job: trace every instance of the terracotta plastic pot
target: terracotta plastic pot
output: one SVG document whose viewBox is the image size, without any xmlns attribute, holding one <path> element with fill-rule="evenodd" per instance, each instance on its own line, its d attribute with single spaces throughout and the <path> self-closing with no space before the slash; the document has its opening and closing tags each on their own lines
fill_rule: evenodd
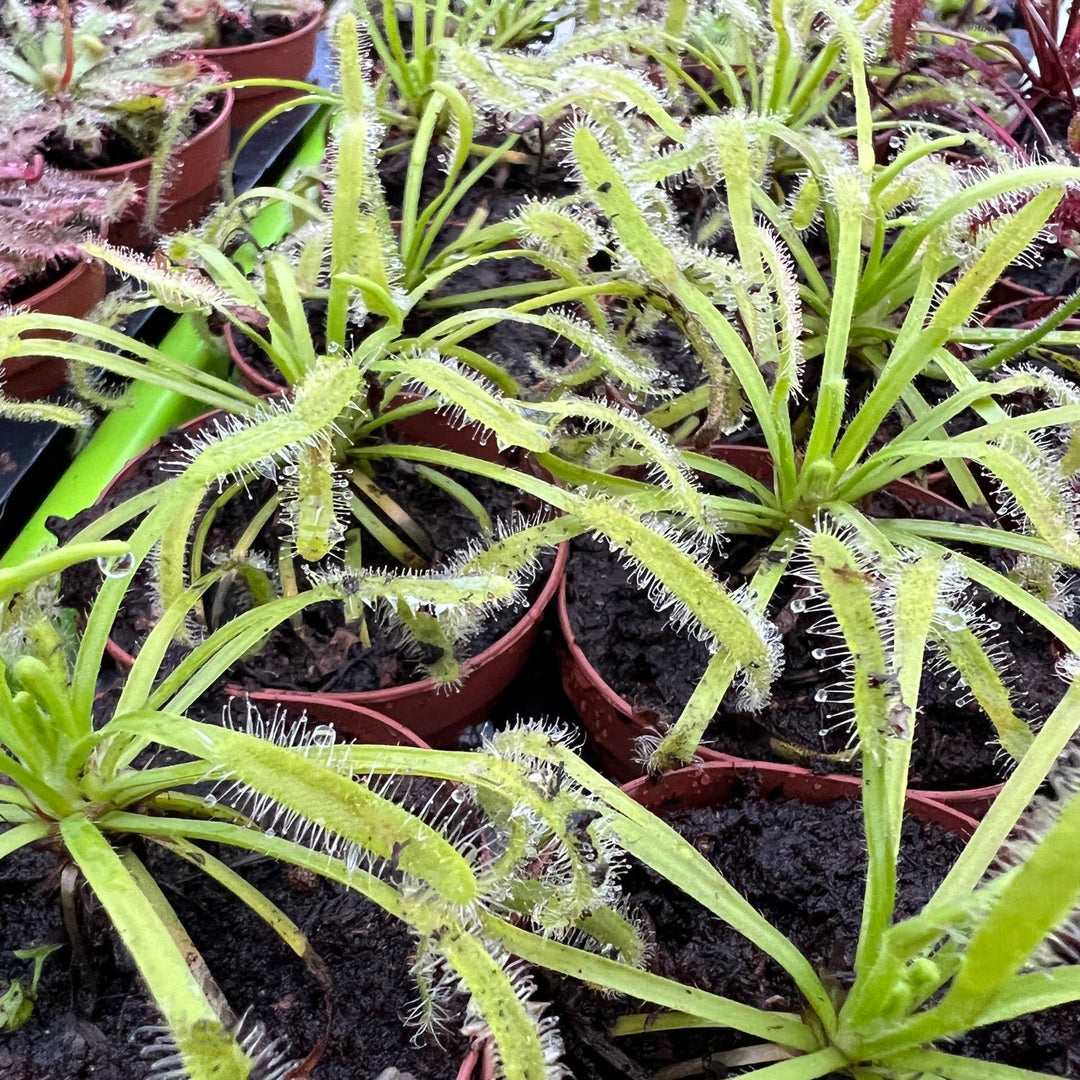
<svg viewBox="0 0 1080 1080">
<path fill-rule="evenodd" d="M 856 777 L 818 776 L 796 767 L 777 764 L 729 759 L 725 761 L 707 762 L 666 773 L 657 780 L 640 778 L 624 786 L 623 790 L 640 804 L 660 815 L 678 809 L 700 808 L 722 804 L 748 777 L 755 777 L 764 796 L 778 796 L 814 805 L 828 805 L 844 797 L 861 798 L 862 781 Z M 906 811 L 921 822 L 933 822 L 968 840 L 977 826 L 977 821 L 959 810 L 940 804 L 923 793 L 909 792 L 906 799 Z"/>
<path fill-rule="evenodd" d="M 43 314 L 82 317 L 105 296 L 105 275 L 103 267 L 95 262 L 81 262 L 73 267 L 51 285 L 29 297 L 18 306 Z M 60 388 L 65 383 L 67 368 L 63 360 L 46 357 L 18 357 L 3 362 L 0 366 L 0 378 L 3 382 L 4 393 L 9 397 L 26 401 L 39 399 Z M 57 336 L 50 333 L 37 336 Z"/>
<path fill-rule="evenodd" d="M 545 610 L 560 589 L 568 556 L 567 546 L 560 545 L 549 577 L 538 597 L 507 634 L 486 649 L 461 664 L 462 682 L 449 691 L 428 678 L 386 689 L 345 693 L 307 695 L 275 690 L 249 692 L 254 701 L 274 699 L 286 704 L 293 700 L 339 702 L 362 705 L 386 714 L 435 746 L 448 746 L 461 730 L 486 718 L 496 700 L 522 669 L 538 635 Z"/>
<path fill-rule="evenodd" d="M 313 67 L 318 35 L 325 17 L 320 13 L 298 29 L 286 35 L 247 45 L 196 50 L 196 54 L 215 63 L 228 72 L 231 80 L 274 78 L 300 81 L 305 79 Z M 255 86 L 236 89 L 231 124 L 234 130 L 245 129 L 256 119 L 275 106 L 296 96 L 300 92 L 290 89 Z"/>
<path fill-rule="evenodd" d="M 220 194 L 220 174 L 229 151 L 231 113 L 233 106 L 233 91 L 224 91 L 223 103 L 216 117 L 192 138 L 177 147 L 168 164 L 169 179 L 161 196 L 162 208 L 152 233 L 143 230 L 141 218 L 144 200 L 137 200 L 120 221 L 109 228 L 109 240 L 116 245 L 137 248 L 144 247 L 158 235 L 178 230 L 201 219 Z M 152 158 L 148 157 L 133 162 L 97 169 L 76 171 L 76 175 L 110 180 L 131 180 L 144 194 L 151 178 Z"/>
<path fill-rule="evenodd" d="M 558 547 L 553 567 L 537 599 L 503 637 L 461 665 L 462 682 L 452 690 L 440 686 L 429 678 L 381 690 L 334 693 L 297 692 L 273 689 L 251 691 L 233 684 L 226 688 L 230 693 L 260 702 L 302 705 L 310 710 L 319 704 L 360 706 L 384 714 L 435 746 L 449 744 L 461 729 L 485 719 L 498 696 L 520 672 L 538 636 L 545 611 L 560 590 L 568 556 L 567 544 Z M 459 452 L 489 461 L 502 461 L 511 472 L 513 468 L 497 450 L 492 439 L 481 440 L 481 430 L 475 425 L 455 429 L 444 417 L 429 413 L 407 418 L 394 424 L 395 434 L 405 440 Z M 101 496 L 102 501 L 135 474 L 145 455 L 139 455 L 120 471 Z M 111 657 L 124 669 L 130 668 L 135 659 L 111 639 L 106 646 Z M 206 414 L 187 423 L 179 430 L 190 433 L 198 430 L 214 414 Z"/>
<path fill-rule="evenodd" d="M 561 680 L 564 691 L 588 731 L 592 744 L 604 769 L 622 783 L 641 776 L 642 768 L 635 760 L 638 738 L 654 732 L 654 717 L 641 715 L 605 681 L 579 646 L 571 627 L 564 580 L 559 592 L 557 610 L 563 640 L 559 655 Z M 920 791 L 921 796 L 977 817 L 985 813 L 1002 785 L 948 791 Z M 771 480 L 772 468 L 768 451 L 758 447 L 717 445 L 709 453 L 763 481 Z M 954 505 L 937 495 L 901 479 L 889 487 L 904 498 L 927 505 Z M 735 762 L 767 768 L 781 767 L 771 762 L 753 762 L 701 746 L 696 755 L 706 764 Z M 796 766 L 782 766 L 819 780 L 849 780 L 853 778 L 839 776 L 823 777 Z"/>
</svg>

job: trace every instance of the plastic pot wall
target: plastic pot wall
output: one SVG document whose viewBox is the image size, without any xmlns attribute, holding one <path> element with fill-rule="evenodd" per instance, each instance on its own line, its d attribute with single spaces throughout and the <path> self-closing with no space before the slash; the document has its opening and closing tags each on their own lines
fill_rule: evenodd
<svg viewBox="0 0 1080 1080">
<path fill-rule="evenodd" d="M 131 180 L 143 195 L 108 232 L 112 244 L 139 249 L 150 243 L 157 235 L 179 230 L 201 219 L 219 195 L 221 171 L 229 152 L 230 122 L 233 105 L 233 91 L 224 91 L 224 101 L 216 117 L 193 137 L 177 147 L 170 159 L 167 170 L 168 178 L 161 194 L 161 211 L 151 232 L 145 231 L 141 220 L 153 164 L 151 157 L 106 168 L 76 171 L 78 176 L 115 181 Z"/>
<path fill-rule="evenodd" d="M 230 80 L 241 80 L 271 78 L 300 81 L 307 77 L 314 64 L 318 34 L 325 20 L 321 13 L 290 34 L 247 45 L 196 50 L 196 54 L 213 62 L 229 73 Z M 245 129 L 255 120 L 275 106 L 296 97 L 299 91 L 282 88 L 253 86 L 236 88 L 231 120 L 232 130 Z"/>
<path fill-rule="evenodd" d="M 63 316 L 82 317 L 105 296 L 105 274 L 102 266 L 94 262 L 81 262 L 74 266 L 50 286 L 28 297 L 20 306 L 42 314 Z M 26 401 L 39 399 L 60 388 L 66 380 L 66 363 L 60 359 L 48 357 L 18 357 L 0 363 L 0 378 L 3 382 L 4 393 L 9 397 Z M 52 337 L 59 336 L 47 331 L 37 336 Z"/>
</svg>

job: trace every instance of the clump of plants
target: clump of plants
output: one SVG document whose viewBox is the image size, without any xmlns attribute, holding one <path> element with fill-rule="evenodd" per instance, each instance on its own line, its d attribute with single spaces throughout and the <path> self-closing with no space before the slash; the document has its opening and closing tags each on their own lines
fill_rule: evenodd
<svg viewBox="0 0 1080 1080">
<path fill-rule="evenodd" d="M 538 551 L 582 530 L 599 530 L 654 563 L 689 562 L 663 523 L 649 515 L 673 505 L 704 521 L 700 495 L 667 440 L 631 413 L 564 390 L 543 402 L 512 397 L 502 376 L 464 344 L 469 335 L 498 319 L 538 324 L 566 337 L 593 363 L 606 365 L 644 391 L 649 376 L 585 324 L 549 304 L 590 298 L 611 285 L 581 282 L 575 270 L 566 271 L 566 288 L 528 298 L 515 307 L 466 310 L 413 337 L 404 326 L 414 300 L 461 263 L 447 256 L 444 270 L 424 270 L 435 226 L 428 210 L 403 222 L 400 259 L 374 173 L 372 113 L 364 98 L 354 31 L 346 18 L 341 25 L 344 109 L 335 138 L 333 202 L 283 250 L 264 254 L 256 283 L 206 243 L 180 238 L 168 250 L 207 272 L 162 267 L 103 248 L 89 248 L 146 284 L 153 295 L 175 309 L 212 313 L 265 352 L 289 384 L 289 393 L 268 403 L 209 375 L 194 375 L 161 354 L 98 326 L 27 316 L 10 320 L 6 357 L 30 347 L 22 334 L 36 327 L 77 331 L 85 341 L 47 346 L 54 355 L 165 385 L 184 385 L 186 392 L 230 414 L 205 428 L 181 463 L 188 496 L 163 533 L 157 565 L 158 589 L 166 608 L 217 559 L 237 568 L 229 582 L 259 603 L 276 592 L 291 596 L 316 582 L 358 572 L 373 549 L 425 581 L 430 594 L 422 610 L 392 600 L 392 618 L 435 652 L 428 671 L 442 681 L 455 682 L 459 669 L 452 644 L 468 635 L 486 609 L 521 599 L 519 589 L 501 592 L 484 585 L 486 574 L 526 577 Z M 565 489 L 545 478 L 483 457 L 391 437 L 392 425 L 429 411 L 449 413 L 455 424 L 476 426 L 478 440 L 532 455 L 541 467 L 559 476 L 578 467 L 561 456 L 561 426 L 605 429 L 613 442 L 638 446 L 670 484 L 628 505 Z M 477 547 L 436 564 L 427 531 L 380 488 L 376 466 L 387 460 L 400 462 L 464 507 L 477 522 Z M 495 521 L 451 469 L 511 486 L 562 515 Z M 208 544 L 218 517 L 250 489 L 259 500 L 248 524 L 224 552 Z M 102 517 L 82 537 L 102 537 L 148 505 L 135 500 Z M 258 550 L 258 533 L 272 521 L 279 523 L 286 537 L 267 563 Z M 350 597 L 345 608 L 362 641 L 368 633 L 360 597 Z M 718 584 L 691 572 L 694 586 L 721 601 Z M 308 325 L 312 300 L 326 312 L 321 328 Z M 517 236 L 517 223 L 492 228 L 504 242 Z M 403 291 L 404 265 L 417 274 L 410 293 Z M 88 345 L 89 340 L 121 349 L 116 355 Z M 770 663 L 767 647 L 754 662 Z M 477 261 L 495 247 L 479 246 Z"/>
<path fill-rule="evenodd" d="M 115 9 L 97 0 L 63 0 L 55 5 L 35 5 L 22 0 L 5 0 L 0 9 L 0 157 L 6 160 L 28 160 L 38 152 L 51 164 L 69 168 L 95 168 L 151 157 L 191 133 L 200 118 L 214 107 L 208 91 L 225 77 L 219 68 L 181 52 L 198 44 L 198 36 L 171 34 L 156 28 L 148 16 Z"/>
<path fill-rule="evenodd" d="M 0 722 L 0 822 L 4 822 L 0 858 L 43 842 L 60 850 L 93 892 L 132 958 L 166 1025 L 154 1048 L 192 1080 L 285 1076 L 294 1065 L 286 1049 L 236 1016 L 132 842 L 133 838 L 166 849 L 213 878 L 270 924 L 288 948 L 315 964 L 300 929 L 207 846 L 252 852 L 311 871 L 361 893 L 415 930 L 419 942 L 414 975 L 420 988 L 416 1019 L 425 1031 L 445 1021 L 447 1002 L 460 987 L 470 996 L 468 1026 L 495 1044 L 505 1076 L 522 1079 L 561 1075 L 559 1038 L 530 997 L 534 986 L 526 971 L 481 926 L 490 914 L 493 927 L 529 919 L 543 935 L 574 934 L 635 963 L 642 954 L 641 936 L 612 902 L 617 864 L 599 814 L 573 783 L 554 790 L 521 766 L 499 794 L 471 795 L 470 769 L 462 770 L 455 787 L 413 809 L 370 768 L 357 778 L 351 748 L 337 744 L 333 729 L 279 716 L 264 719 L 248 704 L 238 720 L 228 711 L 221 726 L 186 717 L 233 660 L 260 641 L 274 624 L 322 597 L 367 594 L 371 579 L 323 585 L 304 596 L 285 598 L 239 616 L 206 638 L 172 671 L 164 664 L 166 649 L 194 603 L 227 567 L 198 580 L 163 616 L 144 645 L 116 700 L 95 717 L 95 700 L 106 636 L 133 575 L 168 515 L 169 491 L 158 491 L 159 500 L 127 544 L 108 542 L 63 548 L 0 574 L 3 718 Z M 86 558 L 99 560 L 104 580 L 81 635 L 56 604 L 54 574 Z M 142 751 L 154 744 L 172 747 L 185 755 L 177 764 L 157 764 Z M 61 902 L 73 909 L 80 895 L 69 877 Z M 424 584 L 406 602 L 423 602 Z"/>
<path fill-rule="evenodd" d="M 201 48 L 215 48 L 244 43 L 243 37 L 254 41 L 265 28 L 276 27 L 278 36 L 296 29 L 324 11 L 324 0 L 167 0 L 163 3 L 146 3 L 141 0 L 130 0 L 125 6 L 129 10 L 141 10 L 153 15 L 159 25 L 169 30 L 190 34 L 199 34 Z"/>
</svg>

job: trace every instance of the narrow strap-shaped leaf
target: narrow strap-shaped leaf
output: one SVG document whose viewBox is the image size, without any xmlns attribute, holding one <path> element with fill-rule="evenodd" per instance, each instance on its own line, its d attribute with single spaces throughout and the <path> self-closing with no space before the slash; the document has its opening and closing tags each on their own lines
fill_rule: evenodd
<svg viewBox="0 0 1080 1080">
<path fill-rule="evenodd" d="M 763 1011 L 603 957 L 528 933 L 486 914 L 483 919 L 484 936 L 500 943 L 515 955 L 538 965 L 624 994 L 633 1000 L 644 1000 L 682 1012 L 690 1012 L 723 1027 L 728 1027 L 796 1049 L 813 1050 L 817 1038 L 802 1021 L 790 1014 Z"/>
<path fill-rule="evenodd" d="M 191 1080 L 245 1080 L 251 1073 L 251 1062 L 224 1027 L 165 926 L 156 916 L 154 909 L 99 829 L 83 816 L 77 814 L 61 822 L 61 835 L 67 850 L 106 911 L 121 940 L 131 954 L 155 1002 L 162 1013 Z"/>
<path fill-rule="evenodd" d="M 1001 745 L 1015 762 L 1020 761 L 1032 745 L 1033 735 L 1030 725 L 1016 712 L 1007 686 L 983 643 L 972 629 L 967 625 L 955 629 L 948 626 L 938 626 L 934 632 L 934 639 L 991 721 Z"/>
<path fill-rule="evenodd" d="M 46 838 L 53 828 L 53 824 L 39 820 L 31 820 L 16 825 L 0 834 L 0 861 L 16 851 Z"/>
<path fill-rule="evenodd" d="M 736 665 L 730 653 L 722 649 L 710 659 L 705 671 L 672 728 L 665 734 L 647 762 L 649 773 L 658 772 L 690 763 L 736 674 Z M 756 609 L 763 617 L 781 577 L 788 567 L 793 537 L 789 531 L 777 538 L 766 552 L 751 582 L 750 589 Z"/>
<path fill-rule="evenodd" d="M 381 858 L 390 859 L 396 855 L 400 869 L 428 882 L 454 903 L 469 904 L 477 895 L 476 877 L 467 861 L 440 833 L 403 808 L 316 759 L 311 761 L 293 750 L 246 733 L 172 717 L 116 717 L 110 727 L 149 738 L 216 765 L 261 794 L 267 795 L 278 805 Z"/>
<path fill-rule="evenodd" d="M 924 1080 L 939 1077 L 943 1080 L 1044 1080 L 1055 1075 L 1003 1064 L 931 1050 L 914 1050 L 889 1058 L 887 1063 L 894 1075 L 916 1074 Z"/>
</svg>

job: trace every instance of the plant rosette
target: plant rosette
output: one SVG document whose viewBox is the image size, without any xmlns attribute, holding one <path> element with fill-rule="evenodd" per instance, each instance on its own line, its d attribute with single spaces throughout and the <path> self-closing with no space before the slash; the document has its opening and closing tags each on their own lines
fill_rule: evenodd
<svg viewBox="0 0 1080 1080">
<path fill-rule="evenodd" d="M 657 717 L 652 709 L 637 707 L 610 685 L 586 653 L 573 629 L 570 602 L 565 581 L 558 597 L 557 609 L 561 632 L 560 667 L 563 688 L 589 733 L 590 738 L 607 771 L 624 782 L 641 775 L 644 766 L 640 763 L 641 738 L 655 734 Z M 948 789 L 915 788 L 921 794 L 974 816 L 981 816 L 1000 788 L 1000 783 Z M 771 468 L 767 451 L 758 447 L 714 444 L 709 455 L 763 480 L 769 479 Z M 910 504 L 945 510 L 957 509 L 947 500 L 908 481 L 902 480 L 891 484 L 890 492 Z M 728 744 L 723 752 L 701 745 L 697 756 L 704 761 L 733 761 L 745 764 L 775 765 L 775 761 L 763 760 L 751 749 L 741 754 Z M 828 769 L 828 760 L 817 763 L 817 773 Z M 798 766 L 799 771 L 811 774 L 811 770 Z"/>
<path fill-rule="evenodd" d="M 42 314 L 82 317 L 105 296 L 105 272 L 100 263 L 90 260 L 76 263 L 50 284 L 21 300 L 19 306 Z M 0 378 L 5 396 L 24 401 L 37 400 L 60 388 L 65 382 L 67 374 L 66 364 L 60 359 L 48 357 L 18 357 L 3 362 L 0 366 Z"/>
<path fill-rule="evenodd" d="M 791 766 L 732 761 L 708 761 L 651 778 L 638 778 L 621 790 L 673 827 L 719 869 L 756 908 L 764 900 L 762 914 L 815 962 L 815 945 L 836 932 L 835 922 L 815 931 L 823 908 L 849 888 L 859 898 L 863 887 L 863 867 L 842 865 L 850 844 L 862 846 L 859 816 L 862 782 L 854 777 L 816 776 Z M 656 928 L 655 964 L 667 976 L 689 984 L 695 974 L 707 973 L 709 991 L 781 1011 L 792 1009 L 791 986 L 785 978 L 772 983 L 779 970 L 773 965 L 747 970 L 738 962 L 743 952 L 758 953 L 735 933 L 711 918 L 697 933 L 686 921 L 697 908 L 688 896 L 654 876 L 634 889 L 623 886 L 637 918 Z M 685 1030 L 666 1033 L 661 1022 L 650 1037 L 651 1023 L 645 1022 L 643 1034 L 632 1034 L 627 1017 L 615 1023 L 613 1043 L 635 1064 L 668 1077 L 700 1055 L 718 1068 L 755 1064 L 762 1069 L 773 1057 L 738 1059 L 751 1051 L 732 1043 L 729 1033 Z M 917 848 L 926 863 L 912 853 L 904 876 L 917 897 L 925 874 L 944 873 L 960 844 L 974 833 L 976 820 L 910 791 L 903 802 L 908 821 L 902 849 L 917 839 L 929 843 L 929 851 Z M 841 983 L 849 974 L 845 946 L 853 951 L 859 923 L 855 915 L 850 940 L 831 938 L 832 955 L 822 959 Z M 610 1022 L 628 1005 L 575 999 L 587 1023 Z M 568 1064 L 580 1075 L 600 1075 L 575 1058 L 574 1024 L 562 1018 Z M 805 813 L 787 803 L 822 809 L 846 804 L 847 813 Z M 721 811 L 717 821 L 689 817 L 691 811 Z M 831 865 L 836 869 L 828 884 L 817 879 Z M 791 837 L 792 819 L 808 831 Z M 771 896 L 788 915 L 789 923 L 773 909 Z M 557 1013 L 566 1007 L 556 992 L 553 1008 Z M 904 908 L 905 884 L 898 889 L 899 905 Z M 833 911 L 827 919 L 845 920 L 843 913 Z M 727 959 L 735 969 L 727 975 L 722 966 Z M 739 806 L 747 808 L 745 825 L 739 817 Z M 755 895 L 757 889 L 770 893 L 770 899 Z M 764 1055 L 770 1047 L 755 1047 Z M 854 827 L 856 838 L 845 836 Z"/>
<path fill-rule="evenodd" d="M 195 54 L 215 63 L 225 70 L 232 81 L 265 79 L 301 81 L 306 78 L 314 63 L 318 34 L 325 21 L 325 13 L 317 13 L 300 26 L 286 34 L 247 44 L 194 50 Z M 232 130 L 245 129 L 255 120 L 273 108 L 297 96 L 299 91 L 287 87 L 253 85 L 234 88 L 235 99 L 231 116 Z"/>
<path fill-rule="evenodd" d="M 545 580 L 538 590 L 534 586 L 533 599 L 506 631 L 475 655 L 461 660 L 461 681 L 450 688 L 429 677 L 378 689 L 326 692 L 230 684 L 228 692 L 261 703 L 280 702 L 318 714 L 319 710 L 348 706 L 377 711 L 433 745 L 446 745 L 461 730 L 484 719 L 497 699 L 523 667 L 539 635 L 543 615 L 560 590 L 568 555 L 567 544 L 558 545 Z M 404 439 L 504 464 L 509 471 L 514 467 L 506 456 L 497 452 L 474 425 L 458 429 L 445 419 L 428 413 L 395 422 L 395 434 Z M 159 443 L 127 464 L 104 491 L 96 506 L 106 506 L 130 484 L 152 483 L 159 476 L 163 460 Z M 135 661 L 131 652 L 111 637 L 107 647 L 114 660 L 126 670 Z M 215 414 L 207 414 L 188 422 L 179 432 L 193 436 L 213 420 Z M 351 724 L 340 729 L 352 735 Z"/>
<path fill-rule="evenodd" d="M 308 964 L 291 959 L 280 941 L 221 887 L 192 881 L 183 864 L 158 866 L 164 884 L 178 869 L 186 884 L 178 909 L 199 945 L 202 958 L 212 970 L 221 970 L 223 957 L 244 967 L 244 975 L 229 984 L 260 988 L 259 1004 L 244 1015 L 242 1031 L 276 1041 L 278 1051 L 304 1052 L 302 1071 L 338 1068 L 374 1030 L 381 1034 L 373 1041 L 372 1054 L 408 1053 L 414 1067 L 423 1060 L 424 1048 L 406 1048 L 407 1034 L 398 1035 L 399 1049 L 394 1051 L 393 1016 L 371 989 L 411 943 L 407 931 L 374 907 L 343 904 L 341 896 L 313 876 L 261 862 L 261 872 L 244 871 L 250 885 L 283 906 L 306 939 Z M 140 992 L 131 971 L 105 957 L 98 968 L 99 992 L 126 993 L 125 1008 L 112 1016 L 95 1015 L 97 1038 L 87 1044 L 64 1039 L 45 1054 L 39 1048 L 48 1042 L 42 1029 L 65 1029 L 71 1020 L 67 966 L 45 959 L 45 978 L 28 993 L 22 963 L 0 963 L 0 997 L 7 982 L 9 1006 L 21 994 L 27 1008 L 18 1025 L 8 1012 L 0 1064 L 34 1080 L 88 1067 L 120 1077 L 143 1076 L 153 1059 L 165 1055 L 151 1032 L 124 1030 L 140 1013 Z M 370 709 L 339 703 L 290 703 L 287 711 L 264 702 L 261 707 L 283 727 L 303 712 L 311 725 L 331 724 L 340 736 L 371 746 L 427 748 L 425 743 L 398 723 Z M 44 874 L 42 854 L 34 854 L 33 863 L 17 875 L 19 888 L 6 890 L 2 908 L 6 922 L 5 943 L 31 940 L 20 936 L 60 924 L 55 885 L 44 895 L 36 891 L 35 877 Z M 493 1080 L 495 1060 L 489 1040 L 457 1038 L 448 1050 L 447 1075 L 462 1080 Z M 357 955 L 335 948 L 339 934 L 369 932 L 379 926 L 379 945 L 364 946 L 361 956 L 388 955 L 359 979 L 349 977 Z M 101 925 L 80 922 L 83 937 L 78 948 L 89 958 L 117 946 L 100 942 Z M 332 986 L 335 1009 L 323 1017 L 320 1001 Z M 383 1059 L 358 1057 L 349 1064 L 375 1064 L 374 1076 Z M 408 991 L 384 987 L 384 991 L 408 1004 Z M 345 1026 L 364 1029 L 364 1035 L 340 1037 Z M 356 1010 L 366 995 L 371 1013 Z M 325 918 L 326 905 L 333 905 L 334 919 Z M 72 962 L 72 977 L 78 980 L 78 962 Z M 151 1005 L 141 1007 L 152 1023 Z M 116 1049 L 130 1040 L 135 1049 Z M 231 939 L 243 930 L 243 944 Z M 242 703 L 233 702 L 233 710 L 243 712 Z M 302 1066 L 296 1059 L 289 1070 Z"/>
<path fill-rule="evenodd" d="M 150 157 L 102 168 L 74 171 L 76 176 L 106 180 L 129 180 L 136 186 L 142 196 L 109 231 L 110 242 L 120 247 L 143 248 L 158 235 L 177 231 L 201 219 L 220 195 L 220 176 L 229 151 L 231 118 L 234 102 L 234 91 L 224 90 L 214 117 L 193 136 L 180 144 L 168 158 L 163 186 L 158 199 L 162 209 L 154 217 L 153 230 L 147 231 L 144 221 L 147 194 L 153 184 L 154 158 Z"/>
</svg>

